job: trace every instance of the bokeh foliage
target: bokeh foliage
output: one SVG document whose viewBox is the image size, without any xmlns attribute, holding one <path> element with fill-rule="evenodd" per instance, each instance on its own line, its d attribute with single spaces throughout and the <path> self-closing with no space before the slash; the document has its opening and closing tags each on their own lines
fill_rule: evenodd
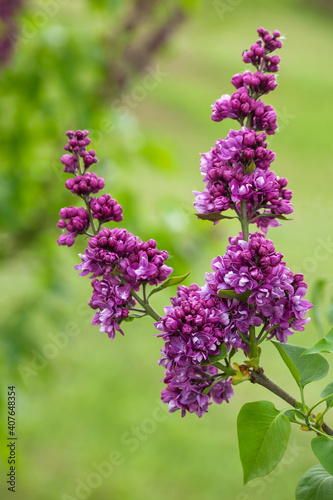
<svg viewBox="0 0 333 500">
<path fill-rule="evenodd" d="M 286 0 L 270 6 L 262 0 L 251 2 L 171 2 L 149 16 L 140 34 L 144 40 L 170 7 L 185 8 L 185 22 L 177 27 L 166 45 L 148 63 L 148 70 L 162 74 L 152 89 L 144 87 L 145 72 L 132 72 L 124 89 L 115 88 L 110 69 L 116 57 L 112 37 L 134 2 L 100 0 L 63 2 L 55 0 L 54 15 L 41 18 L 45 2 L 28 2 L 20 20 L 22 31 L 11 62 L 0 74 L 1 145 L 0 221 L 1 227 L 1 374 L 3 395 L 8 384 L 18 384 L 18 432 L 20 439 L 19 499 L 59 499 L 64 492 L 74 496 L 76 477 L 86 478 L 94 469 L 91 462 L 106 460 L 112 450 L 120 450 L 126 460 L 91 494 L 91 498 L 152 499 L 200 499 L 208 492 L 211 498 L 253 499 L 255 489 L 250 483 L 243 489 L 236 443 L 236 415 L 251 390 L 246 384 L 238 385 L 235 400 L 228 406 L 212 408 L 204 418 L 167 416 L 152 433 L 144 433 L 135 452 L 120 438 L 153 417 L 161 387 L 162 370 L 157 365 L 161 341 L 151 338 L 155 331 L 150 321 L 129 324 L 124 338 L 118 336 L 113 344 L 90 325 L 91 312 L 85 305 L 91 292 L 88 278 L 80 278 L 72 267 L 86 244 L 83 239 L 70 249 L 56 247 L 58 209 L 73 203 L 73 196 L 63 188 L 65 178 L 59 162 L 67 129 L 87 128 L 92 131 L 93 145 L 100 159 L 98 173 L 106 179 L 106 190 L 124 206 L 125 226 L 143 239 L 153 237 L 172 255 L 170 263 L 180 275 L 192 269 L 190 280 L 201 283 L 212 257 L 224 251 L 228 236 L 239 231 L 236 221 L 215 226 L 194 219 L 191 190 L 202 190 L 198 153 L 209 150 L 217 138 L 225 136 L 232 122 L 219 124 L 209 121 L 210 104 L 223 93 L 231 92 L 230 76 L 244 69 L 240 54 L 254 38 L 258 25 L 286 33 L 277 92 L 266 100 L 279 111 L 280 132 L 270 139 L 270 145 L 277 153 L 275 171 L 289 179 L 294 195 L 295 219 L 269 234 L 293 271 L 304 271 L 311 288 L 317 277 L 325 278 L 329 297 L 332 293 L 333 266 L 331 245 L 333 206 L 331 197 L 332 139 L 329 108 L 333 77 L 330 54 L 333 43 L 331 14 L 308 1 Z M 284 500 L 292 498 L 296 478 L 314 463 L 311 454 L 304 453 L 309 440 L 306 435 L 295 434 L 289 462 L 278 477 L 262 481 L 256 497 Z M 64 347 L 53 348 L 56 355 L 24 383 L 21 366 L 31 367 L 34 356 L 54 344 L 54 334 L 64 333 L 70 322 L 76 324 L 77 332 Z M 268 344 L 263 357 L 267 374 L 282 385 L 291 381 Z M 313 324 L 303 334 L 296 334 L 294 342 L 309 347 L 319 336 Z M 263 389 L 253 387 L 253 399 L 270 399 Z M 168 303 L 168 292 L 155 299 L 158 310 Z"/>
</svg>

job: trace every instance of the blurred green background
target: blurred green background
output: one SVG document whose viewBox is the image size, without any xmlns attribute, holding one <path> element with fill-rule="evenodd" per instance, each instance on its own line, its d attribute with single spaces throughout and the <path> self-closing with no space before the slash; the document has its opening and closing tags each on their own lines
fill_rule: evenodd
<svg viewBox="0 0 333 500">
<path fill-rule="evenodd" d="M 86 304 L 91 294 L 90 279 L 79 277 L 73 266 L 86 245 L 83 239 L 70 248 L 57 246 L 59 209 L 76 201 L 63 185 L 65 179 L 59 159 L 63 152 L 66 129 L 91 129 L 94 149 L 100 159 L 98 173 L 106 179 L 106 190 L 124 206 L 124 226 L 143 239 L 156 238 L 159 248 L 168 249 L 176 275 L 191 271 L 191 280 L 202 284 L 213 257 L 224 252 L 228 236 L 239 233 L 236 221 L 214 225 L 194 218 L 192 190 L 203 190 L 199 166 L 199 153 L 210 150 L 216 139 L 224 137 L 234 124 L 230 120 L 218 124 L 210 121 L 210 106 L 221 94 L 232 92 L 230 80 L 234 73 L 245 70 L 240 55 L 256 38 L 256 28 L 278 29 L 286 36 L 277 90 L 265 99 L 278 110 L 280 131 L 268 140 L 277 155 L 273 170 L 288 179 L 294 193 L 294 220 L 268 233 L 292 270 L 305 273 L 310 295 L 316 305 L 315 318 L 303 333 L 295 334 L 291 342 L 310 347 L 330 327 L 324 313 L 333 295 L 332 172 L 333 139 L 331 121 L 333 78 L 333 13 L 330 1 L 285 0 L 268 4 L 263 0 L 187 1 L 157 2 L 137 32 L 132 53 L 123 54 L 132 34 L 118 34 L 124 20 L 130 16 L 134 2 L 98 0 L 43 0 L 27 2 L 18 20 L 21 31 L 11 60 L 0 72 L 1 181 L 0 186 L 1 360 L 1 438 L 5 439 L 7 385 L 17 385 L 17 500 L 113 499 L 146 500 L 252 499 L 291 500 L 300 475 L 317 462 L 308 447 L 312 436 L 294 429 L 285 459 L 271 475 L 243 486 L 236 436 L 236 415 L 244 402 L 267 398 L 283 408 L 283 403 L 256 386 L 240 384 L 230 405 L 213 405 L 202 419 L 190 414 L 182 420 L 179 413 L 169 415 L 159 401 L 163 371 L 157 364 L 162 341 L 156 338 L 151 320 L 145 319 L 126 325 L 125 336 L 117 335 L 113 343 L 90 324 L 93 312 Z M 296 396 L 298 389 L 267 342 L 262 361 L 267 376 Z M 149 52 L 147 60 L 140 61 L 140 42 L 175 11 L 178 16 L 158 50 Z M 7 452 L 1 446 L 1 498 L 9 497 L 4 478 L 8 471 Z M 313 402 L 329 378 L 307 388 L 308 401 Z M 156 295 L 155 306 L 160 312 L 169 302 L 169 293 Z M 132 60 L 133 72 L 122 67 Z"/>
</svg>

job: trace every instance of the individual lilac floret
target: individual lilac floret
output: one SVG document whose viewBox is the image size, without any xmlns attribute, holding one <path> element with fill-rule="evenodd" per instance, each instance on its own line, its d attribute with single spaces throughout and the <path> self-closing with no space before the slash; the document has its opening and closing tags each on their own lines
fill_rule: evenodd
<svg viewBox="0 0 333 500">
<path fill-rule="evenodd" d="M 182 417 L 186 416 L 186 411 L 190 413 L 195 413 L 200 417 L 208 411 L 208 407 L 211 403 L 211 399 L 220 404 L 224 401 L 228 403 L 230 398 L 234 395 L 231 379 L 223 379 L 216 383 L 208 393 L 202 393 L 205 389 L 207 390 L 214 380 L 214 376 L 218 373 L 217 369 L 211 365 L 203 367 L 197 366 L 192 366 L 177 370 L 167 370 L 164 382 L 168 385 L 161 393 L 163 403 L 168 403 L 170 413 L 172 413 L 180 409 Z"/>
<path fill-rule="evenodd" d="M 282 260 L 283 255 L 275 251 L 272 241 L 268 240 L 260 233 L 250 234 L 248 242 L 243 240 L 241 236 L 229 239 L 230 244 L 227 248 L 225 255 L 216 257 L 212 262 L 212 268 L 214 272 L 206 275 L 206 285 L 202 288 L 206 298 L 217 298 L 219 290 L 233 290 L 238 294 L 248 293 L 247 303 L 259 322 L 256 326 L 262 325 L 265 331 L 272 329 L 269 338 L 275 337 L 282 342 L 286 342 L 288 336 L 293 334 L 293 330 L 303 331 L 310 318 L 304 318 L 306 314 L 313 305 L 308 301 L 303 299 L 307 286 L 301 274 L 294 275 Z"/>
<path fill-rule="evenodd" d="M 102 223 L 112 221 L 119 222 L 123 220 L 123 211 L 122 207 L 116 200 L 111 198 L 110 194 L 106 194 L 98 198 L 92 197 L 90 201 L 90 207 L 94 218 L 98 219 Z"/>
<path fill-rule="evenodd" d="M 271 56 L 267 55 L 282 47 L 282 43 L 279 39 L 281 35 L 279 31 L 275 30 L 273 31 L 272 36 L 269 31 L 259 27 L 257 31 L 261 39 L 257 40 L 256 43 L 252 44 L 250 49 L 243 54 L 243 61 L 246 63 L 252 63 L 259 71 L 259 69 L 265 72 L 277 72 L 279 68 L 280 57 L 275 55 Z"/>
<path fill-rule="evenodd" d="M 88 305 L 97 311 L 92 321 L 92 325 L 100 325 L 100 332 L 106 332 L 111 340 L 113 340 L 117 330 L 122 334 L 124 334 L 119 325 L 129 314 L 129 308 L 134 306 L 136 302 L 131 296 L 130 293 L 131 286 L 128 284 L 123 285 L 120 281 L 118 277 L 105 276 L 102 280 L 95 279 L 92 281 L 93 291 L 93 295 Z"/>
<path fill-rule="evenodd" d="M 74 194 L 76 194 L 80 196 L 84 195 L 88 195 L 92 193 L 96 193 L 104 188 L 104 178 L 98 178 L 94 172 L 86 172 L 83 176 L 79 175 L 73 178 L 68 179 L 65 183 L 66 188 L 70 190 Z"/>
<path fill-rule="evenodd" d="M 168 257 L 168 252 L 158 250 L 156 240 L 151 239 L 147 242 L 139 241 L 133 252 L 119 262 L 118 267 L 126 281 L 130 283 L 134 289 L 137 289 L 142 282 L 148 281 L 150 285 L 156 285 L 163 282 L 171 273 L 173 269 L 164 264 Z"/>
<path fill-rule="evenodd" d="M 75 240 L 75 237 L 79 234 L 85 234 L 88 229 L 90 224 L 89 219 L 88 212 L 84 208 L 72 207 L 67 208 L 62 208 L 59 214 L 61 218 L 58 223 L 57 226 L 62 229 L 66 230 L 65 234 L 61 235 L 58 240 L 58 245 L 63 245 L 72 246 Z"/>
<path fill-rule="evenodd" d="M 117 228 L 111 229 L 107 228 L 103 228 L 99 233 L 90 239 L 84 254 L 79 255 L 82 260 L 81 264 L 74 266 L 77 270 L 81 271 L 80 275 L 84 276 L 92 273 L 92 277 L 98 277 L 113 271 L 116 265 L 120 259 L 127 257 L 135 250 L 138 244 L 138 238 L 128 232 L 124 229 Z"/>
</svg>

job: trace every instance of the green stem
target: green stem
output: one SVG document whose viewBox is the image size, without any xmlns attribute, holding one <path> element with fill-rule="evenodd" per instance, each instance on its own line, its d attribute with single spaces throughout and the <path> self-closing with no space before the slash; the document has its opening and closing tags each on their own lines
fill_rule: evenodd
<svg viewBox="0 0 333 500">
<path fill-rule="evenodd" d="M 252 325 L 251 324 L 249 331 L 249 338 L 250 354 L 250 358 L 257 358 L 258 356 L 258 349 L 255 331 L 255 327 Z"/>
<path fill-rule="evenodd" d="M 315 408 L 323 402 L 333 397 L 333 394 L 332 394 L 328 395 L 328 396 L 324 398 L 319 401 L 309 409 L 308 414 L 308 415 L 312 415 L 311 414 L 314 409 Z"/>
<path fill-rule="evenodd" d="M 241 201 L 241 218 L 240 220 L 242 229 L 243 239 L 243 240 L 248 241 L 249 237 L 249 222 L 247 217 L 246 208 L 246 203 L 245 201 Z"/>
<path fill-rule="evenodd" d="M 130 292 L 133 298 L 135 298 L 138 303 L 139 303 L 149 316 L 151 316 L 155 321 L 159 321 L 160 319 L 160 317 L 156 311 L 152 308 L 148 302 L 143 300 L 132 288 Z"/>
</svg>

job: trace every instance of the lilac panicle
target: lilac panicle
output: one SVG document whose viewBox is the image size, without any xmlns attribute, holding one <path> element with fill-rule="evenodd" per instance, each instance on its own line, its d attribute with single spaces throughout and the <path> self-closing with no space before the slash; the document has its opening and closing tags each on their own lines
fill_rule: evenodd
<svg viewBox="0 0 333 500">
<path fill-rule="evenodd" d="M 293 212 L 291 201 L 292 193 L 287 187 L 287 180 L 276 176 L 274 172 L 270 170 L 270 166 L 275 158 L 275 153 L 267 148 L 266 135 L 263 131 L 258 133 L 243 126 L 242 129 L 237 131 L 231 130 L 225 139 L 216 141 L 215 147 L 210 152 L 202 154 L 201 163 L 201 172 L 204 176 L 203 180 L 206 184 L 205 191 L 201 192 L 194 191 L 196 198 L 194 205 L 199 214 L 206 214 L 225 211 L 231 208 L 240 211 L 240 202 L 245 201 L 248 215 L 250 222 L 254 222 L 266 233 L 269 225 L 281 225 L 276 217 L 288 215 Z"/>
</svg>

